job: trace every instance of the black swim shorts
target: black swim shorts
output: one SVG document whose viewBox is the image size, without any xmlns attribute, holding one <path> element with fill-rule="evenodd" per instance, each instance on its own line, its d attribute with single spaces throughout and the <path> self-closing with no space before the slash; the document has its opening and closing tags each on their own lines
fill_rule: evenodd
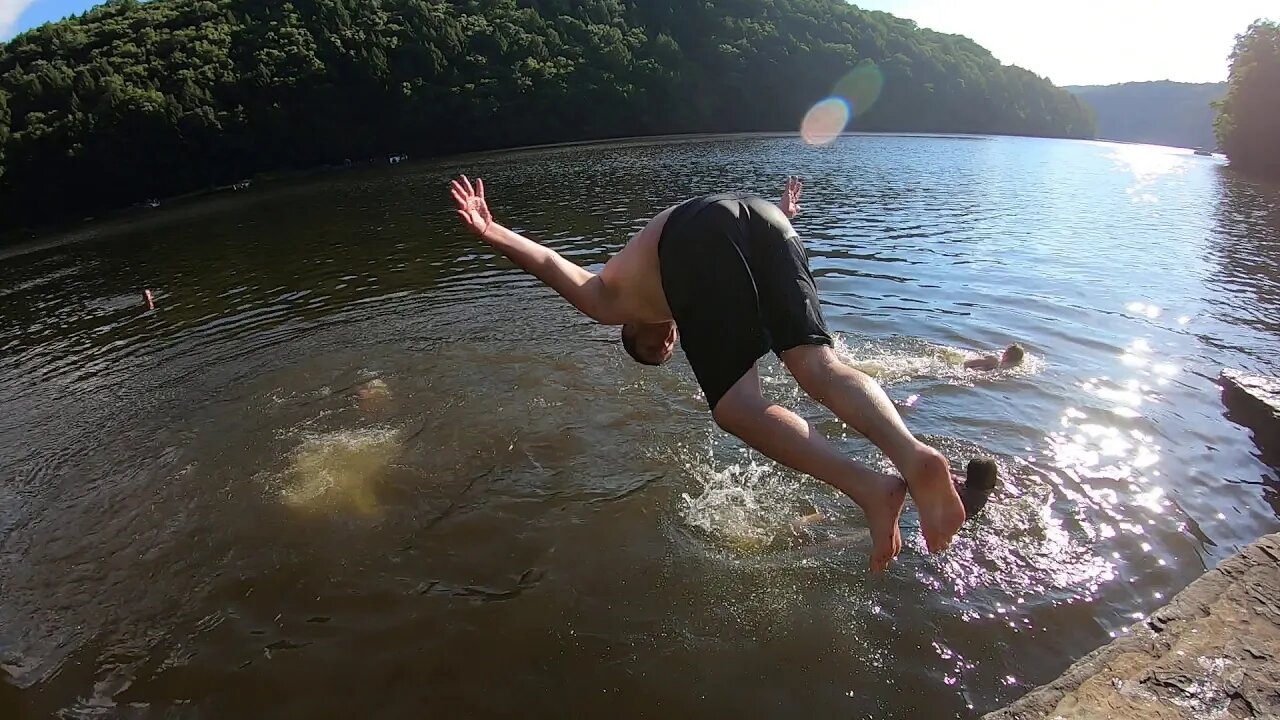
<svg viewBox="0 0 1280 720">
<path fill-rule="evenodd" d="M 663 289 L 679 331 L 681 345 L 712 410 L 733 385 L 771 348 L 777 354 L 802 345 L 832 345 L 832 341 L 820 310 L 818 296 L 805 249 L 780 208 L 760 197 L 742 194 L 723 194 L 696 198 L 677 207 L 667 218 L 658 248 Z"/>
</svg>

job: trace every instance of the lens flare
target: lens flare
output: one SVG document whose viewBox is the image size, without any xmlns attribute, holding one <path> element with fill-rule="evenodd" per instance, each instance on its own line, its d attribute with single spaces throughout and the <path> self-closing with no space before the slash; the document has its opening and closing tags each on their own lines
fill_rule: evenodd
<svg viewBox="0 0 1280 720">
<path fill-rule="evenodd" d="M 850 107 L 843 98 L 829 97 L 815 104 L 806 114 L 801 125 L 801 136 L 806 143 L 813 146 L 828 145 L 835 141 L 844 130 L 851 117 Z"/>
<path fill-rule="evenodd" d="M 864 115 L 871 109 L 878 99 L 884 84 L 884 75 L 876 64 L 868 61 L 860 64 L 839 80 L 835 86 L 831 96 L 844 99 L 851 110 L 851 114 L 859 116 Z"/>
<path fill-rule="evenodd" d="M 801 135 L 805 142 L 811 145 L 828 145 L 835 141 L 857 114 L 865 114 L 877 101 L 884 84 L 884 75 L 875 63 L 867 61 L 860 64 L 837 81 L 830 96 L 816 103 L 806 114 L 801 125 Z"/>
</svg>

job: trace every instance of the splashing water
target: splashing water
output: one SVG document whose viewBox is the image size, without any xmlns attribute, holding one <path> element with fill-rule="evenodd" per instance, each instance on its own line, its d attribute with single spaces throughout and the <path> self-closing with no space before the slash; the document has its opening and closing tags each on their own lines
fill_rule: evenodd
<svg viewBox="0 0 1280 720">
<path fill-rule="evenodd" d="M 730 551 L 742 554 L 757 554 L 773 548 L 790 534 L 791 523 L 801 516 L 813 511 L 812 505 L 803 500 L 800 481 L 794 477 L 780 474 L 775 467 L 758 465 L 753 460 L 746 466 L 735 464 L 718 471 L 708 467 L 695 467 L 690 470 L 702 481 L 702 491 L 696 498 L 687 493 L 683 494 L 682 520 L 688 525 L 701 531 Z"/>
<path fill-rule="evenodd" d="M 885 384 L 891 384 L 923 376 L 958 380 L 966 375 L 962 364 L 968 357 L 964 352 L 954 348 L 907 340 L 898 343 L 879 341 L 863 341 L 851 343 L 846 338 L 837 338 L 835 349 L 838 355 L 848 364 Z"/>
<path fill-rule="evenodd" d="M 981 377 L 1020 377 L 1036 375 L 1044 369 L 1044 360 L 1028 353 L 1022 362 L 1015 366 L 991 371 L 970 370 L 963 366 L 963 362 L 980 356 L 975 353 L 948 346 L 934 345 L 918 339 L 904 338 L 887 341 L 881 340 L 850 341 L 843 337 L 837 337 L 835 347 L 837 354 L 848 364 L 888 386 L 917 378 L 926 377 L 964 384 L 969 384 Z M 991 354 L 998 354 L 999 349 L 992 349 Z"/>
<path fill-rule="evenodd" d="M 322 434 L 308 434 L 293 455 L 284 476 L 280 497 L 285 504 L 302 509 L 352 510 L 364 515 L 374 514 L 378 506 L 376 488 L 400 448 L 398 430 L 387 428 L 371 428 L 336 431 Z"/>
</svg>

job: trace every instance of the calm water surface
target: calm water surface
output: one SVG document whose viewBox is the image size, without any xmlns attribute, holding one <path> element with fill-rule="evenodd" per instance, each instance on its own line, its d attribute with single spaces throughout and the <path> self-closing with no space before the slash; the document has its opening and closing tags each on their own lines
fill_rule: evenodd
<svg viewBox="0 0 1280 720">
<path fill-rule="evenodd" d="M 1165 602 L 1198 575 L 1261 534 L 1280 529 L 1280 485 L 1244 430 L 1226 419 L 1213 380 L 1223 366 L 1280 374 L 1280 190 L 1239 180 L 1218 161 L 1164 148 L 1031 139 L 852 136 L 821 150 L 791 138 L 749 137 L 560 148 L 335 175 L 206 199 L 83 229 L 0 257 L 0 664 L 0 714 L 36 717 L 426 717 L 972 717 L 1019 696 Z M 461 170 L 484 176 L 498 216 L 583 264 L 597 267 L 655 212 L 692 194 L 738 188 L 773 195 L 789 172 L 809 180 L 801 219 L 828 319 L 848 360 L 880 378 L 914 430 L 959 462 L 978 452 L 999 458 L 1008 486 L 945 556 L 927 557 L 909 511 L 904 554 L 888 575 L 868 576 L 862 514 L 826 487 L 765 462 L 714 428 L 683 357 L 664 370 L 631 365 L 614 338 L 460 231 L 446 204 L 445 178 Z M 767 391 L 799 409 L 852 455 L 883 466 L 879 452 L 805 399 L 775 361 L 766 362 Z M 1025 368 L 990 376 L 958 370 L 963 354 L 1018 340 L 1032 353 Z M 828 517 L 802 540 L 788 536 L 787 520 L 818 508 Z M 157 310 L 140 308 L 141 288 L 155 291 Z"/>
</svg>

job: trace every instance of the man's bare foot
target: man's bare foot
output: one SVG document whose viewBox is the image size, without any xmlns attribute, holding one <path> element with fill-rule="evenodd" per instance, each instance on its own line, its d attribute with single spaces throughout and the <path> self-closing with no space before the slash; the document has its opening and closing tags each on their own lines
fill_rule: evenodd
<svg viewBox="0 0 1280 720">
<path fill-rule="evenodd" d="M 873 572 L 883 572 L 901 551 L 902 544 L 899 526 L 899 519 L 905 503 L 906 486 L 901 478 L 888 475 L 876 474 L 872 475 L 872 488 L 868 489 L 864 498 L 864 503 L 859 503 L 866 515 L 872 540 L 872 549 L 870 559 L 870 567 Z"/>
<path fill-rule="evenodd" d="M 929 552 L 936 553 L 946 549 L 966 518 L 964 507 L 952 481 L 948 462 L 939 452 L 921 444 L 912 467 L 902 468 L 909 490 L 918 510 L 922 532 Z"/>
</svg>

